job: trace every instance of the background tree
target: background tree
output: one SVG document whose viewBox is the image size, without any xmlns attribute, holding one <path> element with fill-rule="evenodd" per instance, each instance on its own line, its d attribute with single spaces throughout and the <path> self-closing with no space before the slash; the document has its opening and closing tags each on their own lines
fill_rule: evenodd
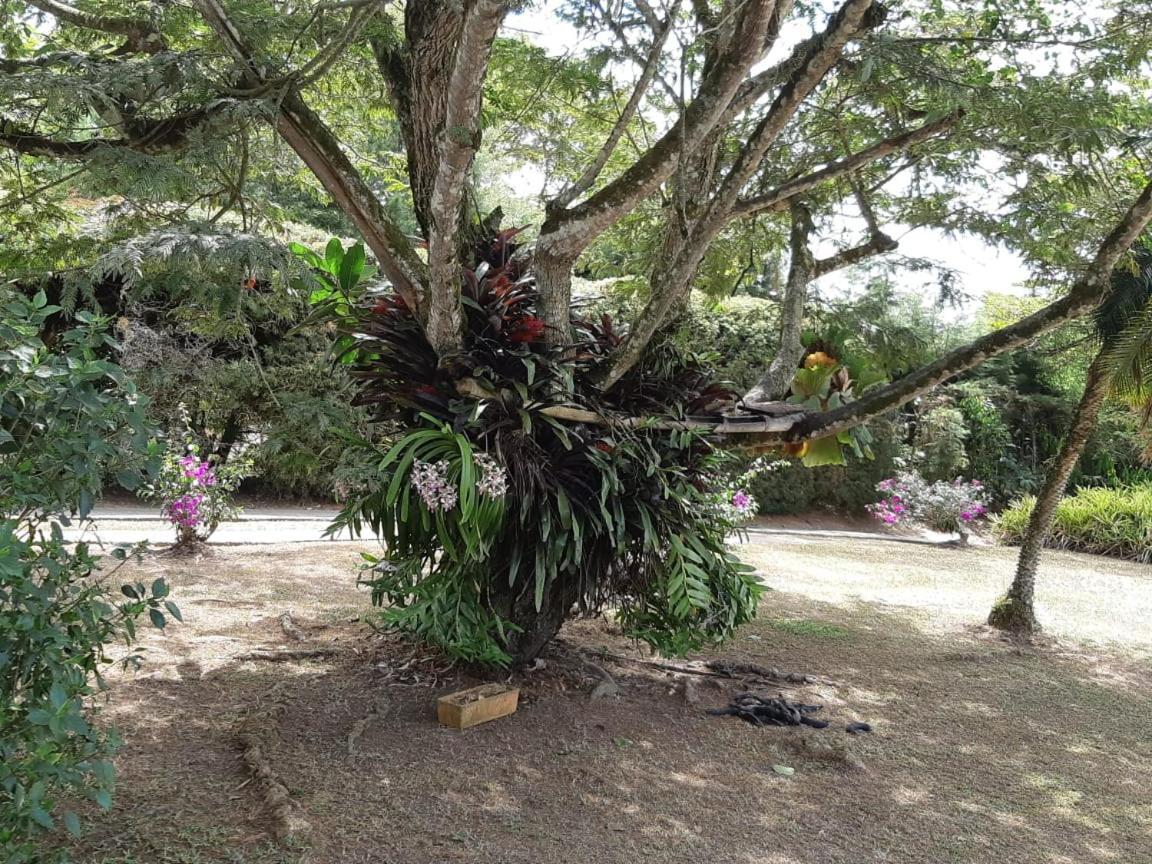
<svg viewBox="0 0 1152 864">
<path fill-rule="evenodd" d="M 1083 315 L 1099 302 L 1113 267 L 1152 215 L 1138 131 L 1147 126 L 1147 15 L 1108 5 L 1093 17 L 1047 3 L 913 3 L 896 13 L 870 0 L 847 0 L 828 9 L 771 0 L 677 4 L 572 2 L 562 9 L 593 42 L 589 56 L 558 62 L 521 103 L 524 115 L 485 115 L 485 84 L 504 58 L 534 58 L 501 43 L 501 27 L 519 4 L 499 0 L 323 3 L 289 7 L 255 0 L 195 0 L 188 6 L 133 2 L 64 4 L 44 0 L 6 5 L 0 143 L 16 154 L 5 175 L 15 194 L 5 204 L 35 215 L 56 204 L 49 193 L 75 181 L 123 198 L 135 224 L 163 222 L 189 229 L 274 226 L 277 218 L 256 190 L 285 185 L 276 148 L 286 144 L 312 175 L 297 185 L 322 188 L 370 249 L 416 330 L 399 321 L 396 301 L 379 305 L 375 352 L 357 353 L 362 400 L 381 405 L 405 393 L 379 360 L 403 344 L 449 416 L 471 418 L 469 446 L 492 447 L 492 418 L 516 419 L 535 445 L 565 440 L 545 418 L 574 427 L 583 458 L 604 429 L 647 429 L 644 460 L 690 460 L 693 447 L 664 433 L 754 434 L 758 444 L 820 445 L 828 459 L 842 445 L 861 446 L 852 427 L 916 398 L 947 379 Z M 829 272 L 895 250 L 893 223 L 973 230 L 1011 244 L 1071 288 L 1036 312 L 884 385 L 861 392 L 845 364 L 796 376 L 810 283 Z M 695 365 L 670 361 L 662 335 L 682 311 L 702 267 L 721 268 L 723 251 L 770 240 L 789 251 L 777 352 L 732 413 L 695 371 L 698 386 L 672 386 Z M 482 132 L 498 123 L 537 126 L 513 140 L 539 147 L 551 181 L 532 251 L 535 285 L 517 304 L 495 275 L 526 277 L 493 213 L 479 211 L 478 156 L 486 157 Z M 484 604 L 518 627 L 522 660 L 540 648 L 576 599 L 605 600 L 543 548 L 563 545 L 529 532 L 518 536 L 538 561 L 532 581 L 471 561 Z M 623 236 L 648 237 L 642 308 L 626 327 L 588 326 L 574 315 L 574 272 Z M 636 624 L 653 639 L 669 628 L 667 580 L 675 574 L 667 534 L 647 549 L 654 579 L 607 592 L 642 599 Z M 602 134 L 542 135 L 564 116 L 547 105 L 553 79 L 579 96 L 569 114 L 588 110 L 600 118 Z M 402 153 L 405 195 L 397 194 L 396 160 L 378 158 L 385 141 L 367 133 L 382 119 Z M 699 593 L 695 615 L 713 621 L 734 595 Z M 615 535 L 603 522 L 604 562 L 641 534 Z M 733 585 L 720 550 L 711 549 L 702 569 Z M 1102 244 L 1093 236 L 1101 223 L 1116 226 Z M 526 350 L 516 367 L 491 362 Z M 571 529 L 560 512 L 558 537 L 572 541 Z M 494 97 L 511 73 L 486 87 Z M 43 233 L 20 219 L 27 237 Z M 793 20 L 800 39 L 784 38 Z M 643 382 L 659 381 L 660 399 Z"/>
<path fill-rule="evenodd" d="M 1117 370 L 1123 370 L 1118 382 L 1129 397 L 1147 396 L 1145 383 L 1150 377 L 1146 349 L 1149 339 L 1146 316 L 1142 314 L 1152 294 L 1152 253 L 1147 245 L 1140 245 L 1130 270 L 1119 270 L 1114 274 L 1110 294 L 1095 313 L 1095 328 L 1100 340 L 1100 347 L 1087 372 L 1083 393 L 1061 447 L 1050 467 L 1033 505 L 1027 530 L 1023 538 L 1014 579 L 1007 593 L 993 608 L 988 620 L 989 625 L 1017 634 L 1029 635 L 1040 629 L 1034 610 L 1034 589 L 1041 554 L 1072 473 L 1095 426 L 1104 401 L 1117 385 Z"/>
</svg>

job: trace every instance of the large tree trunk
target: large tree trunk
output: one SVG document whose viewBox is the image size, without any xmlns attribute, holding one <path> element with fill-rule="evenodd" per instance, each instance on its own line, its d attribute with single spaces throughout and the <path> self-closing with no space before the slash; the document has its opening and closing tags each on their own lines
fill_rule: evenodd
<svg viewBox="0 0 1152 864">
<path fill-rule="evenodd" d="M 1014 580 L 1007 594 L 995 604 L 987 622 L 992 626 L 1015 634 L 1028 636 L 1041 628 L 1034 614 L 1034 588 L 1041 553 L 1054 521 L 1057 508 L 1063 496 L 1070 476 L 1096 426 L 1099 413 L 1110 387 L 1111 377 L 1105 363 L 1106 348 L 1102 348 L 1089 368 L 1084 392 L 1058 456 L 1050 467 L 1036 501 L 1021 548 Z"/>
<path fill-rule="evenodd" d="M 376 37 L 371 41 L 378 65 L 389 88 L 407 155 L 406 160 L 414 211 L 425 238 L 431 236 L 431 201 L 439 160 L 439 145 L 447 109 L 448 84 L 453 68 L 453 61 L 463 25 L 461 10 L 442 0 L 425 0 L 405 6 L 405 45 L 394 45 L 382 37 Z"/>
<path fill-rule="evenodd" d="M 494 613 L 517 628 L 508 634 L 506 648 L 516 667 L 522 667 L 532 662 L 559 631 L 564 622 L 570 617 L 579 596 L 579 586 L 576 580 L 551 584 L 544 593 L 539 611 L 535 608 L 534 593 L 531 588 L 520 583 L 509 587 L 505 578 L 497 578 L 489 598 Z"/>
</svg>

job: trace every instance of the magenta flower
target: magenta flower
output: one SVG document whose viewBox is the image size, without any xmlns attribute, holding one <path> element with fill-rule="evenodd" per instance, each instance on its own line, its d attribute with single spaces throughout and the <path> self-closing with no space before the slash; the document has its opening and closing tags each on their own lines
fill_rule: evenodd
<svg viewBox="0 0 1152 864">
<path fill-rule="evenodd" d="M 178 526 L 188 528 L 195 528 L 201 524 L 202 518 L 200 508 L 206 497 L 201 494 L 185 494 L 176 498 L 165 507 L 164 513 L 170 522 Z"/>
<path fill-rule="evenodd" d="M 213 486 L 216 482 L 215 473 L 209 462 L 201 460 L 194 456 L 185 456 L 179 460 L 183 475 L 187 479 L 189 479 L 202 486 Z"/>
</svg>

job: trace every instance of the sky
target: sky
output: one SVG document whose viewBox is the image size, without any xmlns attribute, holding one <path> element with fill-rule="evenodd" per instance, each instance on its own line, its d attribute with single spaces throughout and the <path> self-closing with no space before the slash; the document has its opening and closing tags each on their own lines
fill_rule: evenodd
<svg viewBox="0 0 1152 864">
<path fill-rule="evenodd" d="M 986 292 L 1028 294 L 1025 282 L 1031 274 L 1020 258 L 1010 251 L 993 247 L 977 236 L 960 234 L 947 235 L 943 232 L 923 227 L 910 231 L 907 226 L 883 226 L 901 244 L 897 254 L 931 260 L 957 273 L 960 291 L 971 299 L 954 312 L 959 315 L 971 315 Z M 593 44 L 576 29 L 555 16 L 552 10 L 556 4 L 548 0 L 542 7 L 515 15 L 509 21 L 506 28 L 511 33 L 519 32 L 555 57 Z M 763 62 L 764 66 L 774 63 L 809 32 L 801 25 L 791 21 L 784 29 L 772 53 Z M 543 173 L 526 166 L 517 175 L 517 187 L 537 193 L 543 188 Z M 897 280 L 912 292 L 921 293 L 925 282 L 932 279 L 930 274 L 910 273 Z M 828 275 L 818 284 L 822 291 L 835 290 L 834 281 L 847 282 L 846 273 Z M 815 252 L 822 254 L 818 244 Z"/>
</svg>

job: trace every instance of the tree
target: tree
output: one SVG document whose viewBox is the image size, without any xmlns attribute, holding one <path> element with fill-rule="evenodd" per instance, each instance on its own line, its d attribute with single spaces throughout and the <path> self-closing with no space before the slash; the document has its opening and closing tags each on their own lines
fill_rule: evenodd
<svg viewBox="0 0 1152 864">
<path fill-rule="evenodd" d="M 505 0 L 320 3 L 286 11 L 260 0 L 193 0 L 189 7 L 129 2 L 74 5 L 40 0 L 15 5 L 0 82 L 13 107 L 0 120 L 0 143 L 37 167 L 37 189 L 70 182 L 50 160 L 76 162 L 114 189 L 128 185 L 125 167 L 174 162 L 199 178 L 222 138 L 246 152 L 263 145 L 262 123 L 295 153 L 369 246 L 397 298 L 369 305 L 355 279 L 338 289 L 356 308 L 341 319 L 373 337 L 346 355 L 364 384 L 359 398 L 389 415 L 399 398 L 406 422 L 422 424 L 420 406 L 439 405 L 437 420 L 467 430 L 456 470 L 468 488 L 474 448 L 489 449 L 513 422 L 521 424 L 516 453 L 549 453 L 548 469 L 532 475 L 560 527 L 516 533 L 536 562 L 533 579 L 481 555 L 487 544 L 465 545 L 474 558 L 442 580 L 477 585 L 484 628 L 497 630 L 518 660 L 531 659 L 578 601 L 592 608 L 617 595 L 636 599 L 635 630 L 657 643 L 695 614 L 701 630 L 740 620 L 732 574 L 720 547 L 681 553 L 672 538 L 698 511 L 669 509 L 654 538 L 626 507 L 596 523 L 601 570 L 584 576 L 561 541 L 578 542 L 554 487 L 568 442 L 598 471 L 597 442 L 652 468 L 685 459 L 704 472 L 692 434 L 754 436 L 758 445 L 812 446 L 830 459 L 862 442 L 854 428 L 958 374 L 1088 312 L 1099 302 L 1115 264 L 1152 216 L 1152 196 L 1139 157 L 1147 113 L 1143 19 L 1120 8 L 1086 19 L 1037 2 L 988 3 L 974 20 L 970 4 L 919 3 L 903 17 L 872 0 L 843 0 L 828 17 L 781 0 L 604 4 L 596 0 L 565 3 L 562 10 L 596 41 L 599 65 L 551 64 L 589 83 L 579 107 L 615 106 L 591 152 L 566 146 L 566 134 L 534 139 L 556 176 L 532 250 L 532 286 L 513 288 L 529 271 L 496 213 L 476 213 L 476 158 L 483 144 L 485 82 L 501 58 L 500 28 L 520 4 Z M 1029 317 L 974 341 L 891 383 L 860 392 L 840 364 L 799 370 L 806 297 L 812 280 L 897 248 L 884 224 L 903 223 L 976 230 L 1012 243 L 1052 273 L 1076 273 L 1069 291 Z M 709 253 L 764 225 L 787 237 L 790 261 L 783 291 L 779 351 L 743 399 L 722 401 L 696 365 L 669 354 L 661 335 L 680 312 Z M 625 328 L 581 321 L 573 302 L 573 270 L 631 223 L 651 237 L 644 308 Z M 348 140 L 364 141 L 364 115 L 389 118 L 400 137 L 418 244 Z M 1029 178 L 1007 196 L 1009 216 L 957 198 L 957 183 L 975 192 L 991 152 L 1006 175 Z M 839 210 L 848 210 L 861 234 L 820 255 L 815 237 Z M 530 125 L 539 137 L 558 119 L 542 107 L 550 78 L 508 123 Z M 612 583 L 613 559 L 634 543 L 651 579 Z M 221 214 L 248 201 L 241 171 L 216 196 Z M 421 398 L 411 397 L 383 359 L 420 374 Z M 781 40 L 791 16 L 811 31 L 792 47 Z M 601 495 L 601 504 L 627 494 L 631 468 Z M 635 452 L 599 439 L 631 429 Z M 1098 218 L 1116 225 L 1096 248 L 1090 236 Z M 693 595 L 676 594 L 694 567 L 703 573 Z M 1095 183 L 1105 156 L 1114 157 L 1110 187 Z M 80 77 L 87 101 L 59 99 Z M 1036 57 L 1059 46 L 1071 62 L 1040 62 Z M 385 484 L 398 496 L 412 461 Z M 436 560 L 430 535 L 412 553 Z M 376 500 L 375 523 L 399 497 Z M 584 488 L 565 490 L 590 508 Z M 12 203 L 36 207 L 25 190 Z M 704 591 L 712 575 L 728 588 Z M 586 123 L 576 140 L 594 138 Z"/>
<path fill-rule="evenodd" d="M 995 604 L 987 621 L 991 626 L 1026 637 L 1041 629 L 1034 610 L 1034 589 L 1041 554 L 1072 473 L 1096 425 L 1101 408 L 1109 395 L 1119 389 L 1130 396 L 1144 393 L 1144 383 L 1149 374 L 1146 346 L 1149 339 L 1147 315 L 1141 314 L 1152 294 L 1152 251 L 1145 245 L 1138 248 L 1132 270 L 1117 270 L 1109 296 L 1097 311 L 1095 324 L 1101 345 L 1087 372 L 1083 393 L 1058 453 L 1049 467 L 1037 496 L 1022 543 L 1014 579 L 1006 595 Z M 1123 370 L 1118 389 L 1116 371 Z"/>
</svg>

